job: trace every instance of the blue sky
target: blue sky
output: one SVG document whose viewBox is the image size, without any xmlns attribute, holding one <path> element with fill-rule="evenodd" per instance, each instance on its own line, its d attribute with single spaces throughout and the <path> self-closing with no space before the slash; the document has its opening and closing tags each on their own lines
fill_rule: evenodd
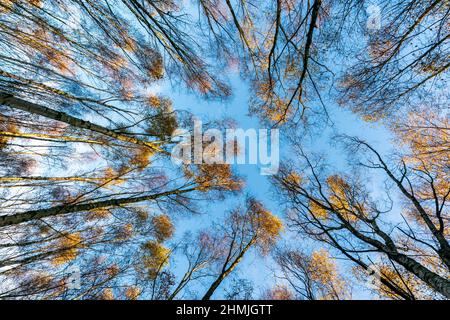
<svg viewBox="0 0 450 320">
<path fill-rule="evenodd" d="M 379 151 L 386 154 L 399 146 L 393 145 L 391 141 L 391 133 L 383 127 L 382 123 L 373 124 L 361 120 L 354 114 L 337 106 L 332 97 L 324 92 L 324 102 L 333 124 L 329 126 L 324 125 L 317 129 L 313 130 L 302 138 L 309 153 L 324 153 L 330 164 L 338 171 L 345 171 L 346 165 L 346 157 L 342 150 L 333 144 L 330 139 L 335 133 L 353 135 L 366 140 Z M 232 90 L 232 96 L 226 101 L 209 101 L 189 92 L 179 85 L 171 85 L 168 81 L 145 89 L 166 96 L 171 99 L 176 110 L 188 110 L 204 121 L 228 118 L 234 119 L 239 127 L 244 129 L 267 129 L 256 117 L 248 114 L 248 107 L 251 94 L 248 81 L 240 77 L 236 70 L 223 70 L 228 74 Z M 269 177 L 260 174 L 260 167 L 256 165 L 235 165 L 236 171 L 245 179 L 246 187 L 240 195 L 229 198 L 222 202 L 203 203 L 201 216 L 176 215 L 176 227 L 177 233 L 174 242 L 185 232 L 198 230 L 224 218 L 224 214 L 236 205 L 241 204 L 245 193 L 249 193 L 264 203 L 267 208 L 278 216 L 283 217 L 283 204 L 278 202 L 277 196 L 274 192 L 269 181 Z M 268 288 L 278 281 L 274 276 L 277 271 L 275 265 L 269 256 L 263 257 L 254 249 L 243 260 L 232 276 L 251 280 L 255 284 L 254 298 L 260 297 L 263 290 Z M 292 233 L 288 232 L 283 235 L 283 240 L 294 246 L 307 247 L 310 251 L 321 245 Z M 280 133 L 280 160 L 285 161 L 292 157 L 287 140 L 287 133 L 282 129 Z M 376 173 L 372 174 L 371 187 L 375 196 L 382 196 L 380 187 L 384 178 Z M 363 298 L 368 296 L 367 292 L 358 287 L 354 292 L 354 298 Z M 214 297 L 220 297 L 230 281 L 228 278 Z M 88 115 L 83 115 L 84 119 L 99 122 L 98 116 Z M 344 263 L 339 263 L 343 272 L 348 274 L 349 266 Z M 179 272 L 183 272 L 183 263 L 173 267 Z M 70 170 L 79 170 L 79 167 L 70 167 L 64 175 L 71 175 Z M 81 147 L 77 149 L 77 153 L 89 151 L 89 147 L 84 146 L 86 150 Z M 390 221 L 395 221 L 398 210 L 394 210 Z M 199 295 L 203 293 L 206 287 L 198 287 Z M 339 63 L 335 63 L 335 72 L 340 69 Z M 318 104 L 312 101 L 311 106 L 321 108 Z M 365 42 L 358 39 L 358 45 L 363 46 Z M 191 14 L 196 15 L 196 10 L 192 10 Z M 74 164 L 80 159 L 75 159 Z"/>
<path fill-rule="evenodd" d="M 387 153 L 394 147 L 391 143 L 392 134 L 379 123 L 375 124 L 365 122 L 349 111 L 337 106 L 331 99 L 325 103 L 333 124 L 332 126 L 325 126 L 304 136 L 303 140 L 308 152 L 326 154 L 329 162 L 337 171 L 343 170 L 346 165 L 346 157 L 338 146 L 333 145 L 330 139 L 336 133 L 357 136 L 368 141 L 382 153 Z M 162 84 L 158 92 L 171 98 L 176 110 L 188 110 L 204 121 L 219 119 L 227 117 L 234 119 L 239 127 L 243 129 L 268 129 L 254 116 L 249 115 L 248 108 L 250 94 L 248 82 L 240 77 L 233 70 L 229 74 L 233 94 L 227 101 L 207 101 L 179 87 L 175 89 L 169 84 Z M 276 266 L 270 257 L 263 257 L 254 249 L 243 260 L 233 276 L 251 280 L 255 286 L 254 291 L 254 298 L 260 297 L 264 290 L 276 283 L 282 283 L 273 276 L 277 274 Z M 267 176 L 260 175 L 259 165 L 234 165 L 235 170 L 245 178 L 246 184 L 245 192 L 251 194 L 263 202 L 266 207 L 274 213 L 283 218 L 283 203 L 280 204 Z M 236 204 L 242 203 L 242 195 L 227 199 L 222 202 L 204 204 L 204 216 L 182 217 L 176 222 L 177 236 L 189 231 L 204 227 L 213 221 L 219 219 Z M 312 250 L 321 245 L 287 231 L 283 236 L 283 240 L 292 245 L 306 248 Z M 280 132 L 280 161 L 288 160 L 292 155 L 283 128 Z M 371 182 L 375 197 L 382 181 L 383 177 L 375 174 Z M 363 298 L 371 296 L 367 291 L 356 287 L 353 292 L 354 298 Z M 227 278 L 214 297 L 220 297 L 231 280 Z M 338 261 L 343 272 L 348 274 L 349 266 Z M 180 265 L 178 269 L 182 270 L 184 266 Z"/>
</svg>

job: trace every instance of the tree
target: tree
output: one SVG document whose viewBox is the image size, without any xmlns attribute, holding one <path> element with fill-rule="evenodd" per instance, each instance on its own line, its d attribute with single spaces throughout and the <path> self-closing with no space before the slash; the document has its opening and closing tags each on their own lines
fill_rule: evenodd
<svg viewBox="0 0 450 320">
<path fill-rule="evenodd" d="M 55 110 L 19 99 L 11 95 L 1 94 L 0 97 L 0 104 L 9 106 L 15 109 L 17 109 L 58 121 L 63 122 L 73 127 L 81 129 L 90 130 L 110 137 L 121 141 L 141 145 L 147 147 L 154 152 L 163 152 L 155 144 L 128 136 L 89 122 L 71 116 L 62 112 L 55 111 Z"/>
<path fill-rule="evenodd" d="M 295 122 L 302 120 L 306 123 L 309 94 L 321 98 L 316 84 L 315 73 L 321 74 L 322 65 L 314 58 L 320 44 L 316 39 L 321 19 L 325 19 L 327 7 L 331 5 L 328 1 L 250 1 L 220 1 L 198 0 L 199 7 L 203 15 L 202 20 L 206 29 L 213 35 L 211 41 L 215 46 L 220 54 L 225 55 L 232 64 L 239 60 L 241 68 L 251 80 L 254 97 L 251 101 L 250 110 L 264 121 L 268 121 L 277 125 L 290 121 Z"/>
<path fill-rule="evenodd" d="M 252 250 L 264 256 L 274 251 L 273 262 L 282 282 L 269 286 L 262 296 L 268 299 L 350 299 L 350 284 L 337 270 L 351 267 L 354 276 L 363 281 L 376 277 L 379 281 L 376 293 L 388 299 L 449 298 L 450 245 L 448 241 L 449 155 L 448 90 L 449 1 L 439 0 L 377 1 L 380 24 L 370 25 L 372 18 L 368 1 L 296 0 L 200 0 L 188 5 L 178 0 L 139 1 L 135 0 L 1 0 L 0 11 L 0 299 L 179 299 L 199 296 L 208 301 L 220 288 L 226 299 L 251 299 L 255 285 L 235 272 Z M 178 213 L 200 213 L 204 202 L 223 200 L 230 195 L 237 195 L 247 187 L 229 164 L 183 164 L 175 167 L 170 158 L 177 128 L 189 128 L 196 111 L 187 112 L 172 104 L 171 97 L 154 93 L 158 85 L 187 90 L 204 99 L 224 100 L 232 94 L 226 76 L 236 73 L 250 86 L 249 113 L 267 125 L 284 128 L 286 141 L 301 156 L 291 163 L 287 161 L 273 180 L 280 206 L 286 206 L 286 220 L 296 234 L 313 238 L 313 248 L 274 247 L 282 232 L 282 220 L 268 211 L 261 202 L 251 198 L 197 233 L 180 238 L 176 232 Z M 349 164 L 332 171 L 325 160 L 314 157 L 292 137 L 311 130 L 333 129 L 334 108 L 327 105 L 335 103 L 392 131 L 397 151 L 385 156 L 364 140 L 347 137 L 337 137 L 341 150 L 349 154 Z M 233 119 L 207 123 L 222 130 L 234 126 Z M 73 274 L 82 279 L 78 290 L 71 289 Z M 383 185 L 371 187 L 381 174 L 386 178 Z M 221 151 L 218 147 L 208 149 L 210 157 Z M 346 259 L 338 268 L 336 258 Z"/>
<path fill-rule="evenodd" d="M 351 298 L 351 292 L 348 283 L 340 276 L 335 263 L 327 251 L 323 249 L 312 252 L 312 254 L 307 255 L 297 250 L 285 250 L 281 249 L 276 254 L 276 260 L 282 271 L 283 277 L 287 282 L 293 293 L 289 294 L 294 299 L 294 292 L 297 299 L 304 300 L 341 300 Z"/>
<path fill-rule="evenodd" d="M 323 168 L 315 164 L 305 155 L 306 168 L 301 179 L 293 180 L 291 171 L 285 167 L 275 179 L 275 183 L 285 195 L 290 205 L 289 218 L 293 224 L 315 239 L 325 242 L 356 264 L 365 269 L 372 264 L 370 258 L 378 254 L 390 261 L 403 272 L 408 272 L 427 285 L 431 291 L 445 297 L 449 297 L 449 283 L 446 277 L 449 271 L 448 254 L 449 243 L 446 239 L 446 215 L 448 188 L 444 188 L 443 192 L 437 192 L 434 181 L 439 172 L 430 173 L 414 166 L 408 167 L 405 162 L 400 162 L 400 166 L 394 167 L 389 166 L 379 153 L 364 141 L 354 138 L 344 138 L 352 154 L 361 154 L 367 156 L 366 160 L 357 160 L 360 165 L 368 169 L 382 171 L 398 192 L 404 211 L 400 216 L 405 222 L 389 228 L 389 220 L 385 220 L 388 212 L 392 210 L 392 196 L 383 202 L 373 200 L 368 189 L 364 185 L 362 179 L 355 174 L 351 177 L 333 174 L 323 178 Z M 414 295 L 396 286 L 394 281 L 381 275 L 383 285 L 388 285 L 398 296 L 414 299 Z M 422 196 L 424 189 L 427 195 L 434 194 L 431 198 Z M 429 263 L 437 260 L 439 264 Z M 413 219 L 407 217 L 413 215 Z"/>
<path fill-rule="evenodd" d="M 221 252 L 221 257 L 218 263 L 219 267 L 219 271 L 216 277 L 204 295 L 202 300 L 209 300 L 220 285 L 224 279 L 228 277 L 241 261 L 246 253 L 254 246 L 258 246 L 263 253 L 267 252 L 274 244 L 282 228 L 281 220 L 265 209 L 262 204 L 250 197 L 246 202 L 246 206 L 245 211 L 239 208 L 231 212 L 225 225 L 217 230 L 216 234 L 205 237 L 205 241 L 212 242 L 216 244 Z M 219 240 L 215 240 L 217 236 Z"/>
<path fill-rule="evenodd" d="M 110 5 L 109 1 L 60 1 L 56 4 L 26 1 L 1 1 L 0 35 L 2 46 L 0 78 L 0 192 L 3 201 L 0 207 L 0 237 L 5 249 L 1 253 L 2 279 L 13 279 L 18 286 L 5 285 L 2 297 L 104 298 L 167 298 L 173 284 L 173 275 L 167 270 L 152 270 L 152 262 L 165 247 L 161 244 L 173 235 L 173 226 L 166 211 L 195 211 L 194 198 L 211 198 L 240 190 L 242 183 L 228 165 L 195 166 L 180 168 L 174 167 L 168 158 L 172 132 L 178 127 L 178 113 L 173 110 L 170 99 L 148 93 L 148 89 L 163 77 L 167 68 L 176 80 L 177 69 L 183 71 L 179 78 L 191 87 L 209 97 L 227 96 L 227 85 L 212 76 L 201 56 L 200 47 L 180 29 L 182 19 L 166 12 L 172 3 L 144 4 L 125 0 L 117 7 Z M 68 288 L 66 270 L 71 265 L 80 266 L 83 285 L 78 296 Z M 95 260 L 117 255 L 115 266 Z M 149 219 L 149 213 L 162 208 L 164 212 Z M 148 12 L 148 5 L 157 11 L 158 17 Z M 129 10 L 129 14 L 120 14 L 120 8 Z M 166 61 L 163 52 L 169 53 L 170 63 Z M 152 38 L 143 37 L 146 31 Z"/>
<path fill-rule="evenodd" d="M 205 231 L 200 231 L 194 236 L 190 233 L 185 234 L 178 248 L 182 253 L 182 255 L 187 263 L 187 268 L 174 287 L 168 299 L 172 300 L 176 298 L 180 298 L 180 294 L 187 289 L 194 282 L 210 277 L 209 269 L 220 259 L 221 253 L 215 238 L 213 238 Z"/>
<path fill-rule="evenodd" d="M 342 95 L 341 100 L 345 106 L 362 115 L 366 120 L 375 121 L 395 114 L 400 110 L 407 112 L 417 99 L 422 100 L 427 99 L 425 95 L 435 94 L 447 86 L 448 76 L 448 51 L 449 29 L 445 26 L 448 22 L 447 13 L 450 7 L 446 1 L 423 1 L 411 0 L 399 2 L 382 1 L 380 5 L 383 9 L 380 29 L 368 36 L 366 47 L 362 48 L 357 61 L 347 69 L 341 80 Z"/>
<path fill-rule="evenodd" d="M 252 282 L 248 280 L 239 278 L 237 279 L 233 279 L 232 285 L 227 289 L 225 289 L 226 293 L 225 297 L 227 301 L 228 300 L 250 300 L 252 299 L 252 295 L 254 290 Z"/>
<path fill-rule="evenodd" d="M 292 300 L 294 299 L 294 295 L 289 288 L 285 285 L 277 285 L 265 291 L 262 297 L 265 300 Z"/>
</svg>

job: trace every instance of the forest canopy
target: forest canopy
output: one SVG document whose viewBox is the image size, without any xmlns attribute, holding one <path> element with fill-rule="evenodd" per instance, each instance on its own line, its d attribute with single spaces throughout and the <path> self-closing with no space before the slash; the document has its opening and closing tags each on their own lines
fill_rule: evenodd
<svg viewBox="0 0 450 320">
<path fill-rule="evenodd" d="M 405 300 L 450 299 L 450 125 L 449 100 L 450 34 L 450 2 L 445 0 L 343 0 L 0 0 L 0 299 L 115 300 L 161 300 L 204 299 L 336 300 L 370 298 Z M 195 139 L 197 119 L 216 134 L 241 127 L 260 133 L 265 129 L 279 132 L 280 169 L 268 175 L 260 175 L 258 165 L 211 161 L 175 162 L 172 153 L 180 144 L 180 131 Z M 206 138 L 199 142 L 204 160 L 223 153 L 251 158 L 245 138 L 225 145 Z"/>
</svg>

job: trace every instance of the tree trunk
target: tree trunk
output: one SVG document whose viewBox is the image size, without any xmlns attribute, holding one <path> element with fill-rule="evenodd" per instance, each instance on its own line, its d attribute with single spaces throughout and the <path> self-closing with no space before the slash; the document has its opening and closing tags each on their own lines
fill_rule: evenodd
<svg viewBox="0 0 450 320">
<path fill-rule="evenodd" d="M 128 204 L 151 200 L 154 200 L 161 197 L 186 193 L 196 190 L 196 188 L 190 188 L 188 189 L 182 189 L 144 196 L 113 199 L 103 201 L 99 201 L 81 204 L 67 205 L 61 205 L 45 209 L 33 210 L 16 214 L 0 216 L 0 228 L 8 226 L 52 216 L 77 212 L 88 211 L 101 208 L 118 206 Z"/>
<path fill-rule="evenodd" d="M 62 181 L 67 182 L 102 182 L 106 180 L 117 181 L 123 182 L 126 179 L 116 178 L 94 177 L 70 176 L 72 177 L 54 177 L 32 176 L 29 177 L 25 176 L 17 176 L 13 177 L 0 177 L 0 183 L 8 183 L 32 181 L 45 181 L 58 182 Z"/>
<path fill-rule="evenodd" d="M 444 278 L 429 270 L 413 259 L 403 254 L 387 254 L 393 261 L 395 261 L 401 265 L 407 270 L 415 275 L 435 290 L 440 293 L 448 299 L 450 299 L 450 281 Z"/>
<path fill-rule="evenodd" d="M 109 129 L 95 124 L 69 115 L 63 112 L 58 111 L 33 103 L 17 98 L 9 94 L 0 93 L 0 104 L 6 105 L 12 108 L 21 110 L 27 112 L 45 117 L 54 120 L 66 123 L 72 126 L 80 129 L 93 131 L 113 138 L 121 141 L 144 146 L 149 148 L 157 152 L 166 153 L 166 152 L 155 145 L 155 144 L 132 137 L 121 134 Z"/>
<path fill-rule="evenodd" d="M 236 258 L 227 269 L 222 272 L 212 284 L 204 296 L 203 296 L 202 300 L 210 300 L 210 299 L 212 295 L 222 282 L 234 269 L 239 263 L 242 259 L 244 255 L 252 245 L 256 242 L 256 238 L 253 238 L 243 249 Z"/>
</svg>

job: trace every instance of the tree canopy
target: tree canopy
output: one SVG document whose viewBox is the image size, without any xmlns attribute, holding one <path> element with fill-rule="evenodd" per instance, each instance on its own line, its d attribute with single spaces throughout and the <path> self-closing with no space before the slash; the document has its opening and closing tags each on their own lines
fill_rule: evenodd
<svg viewBox="0 0 450 320">
<path fill-rule="evenodd" d="M 450 1 L 441 0 L 405 0 L 401 1 L 329 0 L 0 0 L 0 299 L 122 299 L 127 300 L 220 299 L 341 300 L 361 297 L 361 292 L 383 299 L 450 299 L 450 132 L 449 121 Z M 197 119 L 218 133 L 247 124 L 280 131 L 280 169 L 272 176 L 255 176 L 251 168 L 223 161 L 176 163 L 172 152 L 184 134 L 193 134 L 194 150 Z M 249 155 L 244 146 L 233 140 L 232 156 Z M 207 152 L 223 152 L 224 144 Z M 202 138 L 200 147 L 213 142 Z M 375 277 L 377 286 L 367 284 Z"/>
</svg>

